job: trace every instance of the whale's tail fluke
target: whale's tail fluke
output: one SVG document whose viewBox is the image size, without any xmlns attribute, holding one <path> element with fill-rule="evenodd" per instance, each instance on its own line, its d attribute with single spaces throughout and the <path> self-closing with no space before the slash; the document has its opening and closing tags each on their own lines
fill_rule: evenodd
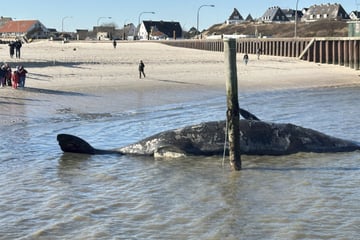
<svg viewBox="0 0 360 240">
<path fill-rule="evenodd" d="M 89 143 L 82 139 L 76 136 L 67 134 L 58 134 L 57 137 L 58 142 L 63 152 L 79 153 L 86 154 L 104 154 L 115 153 L 122 154 L 119 152 L 117 152 L 109 150 L 102 150 L 96 149 L 89 144 Z"/>
</svg>

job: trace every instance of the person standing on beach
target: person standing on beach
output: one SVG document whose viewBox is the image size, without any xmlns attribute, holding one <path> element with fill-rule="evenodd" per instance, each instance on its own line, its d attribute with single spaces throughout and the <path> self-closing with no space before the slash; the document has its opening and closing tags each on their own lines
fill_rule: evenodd
<svg viewBox="0 0 360 240">
<path fill-rule="evenodd" d="M 243 60 L 245 64 L 246 66 L 249 60 L 248 54 L 246 53 L 243 58 Z"/>
<path fill-rule="evenodd" d="M 25 70 L 23 66 L 19 66 L 18 70 L 19 78 L 19 87 L 23 87 L 21 88 L 25 87 L 26 74 L 28 73 L 27 70 Z"/>
<path fill-rule="evenodd" d="M 15 51 L 15 42 L 13 41 L 12 40 L 9 44 L 10 57 L 13 58 Z"/>
<path fill-rule="evenodd" d="M 6 82 L 5 77 L 7 72 L 5 64 L 1 66 L 0 71 L 0 87 L 3 88 L 6 84 Z"/>
<path fill-rule="evenodd" d="M 138 67 L 139 71 L 139 76 L 140 80 L 141 78 L 142 73 L 144 78 L 146 77 L 144 71 L 145 66 L 142 60 L 141 59 Z"/>
<path fill-rule="evenodd" d="M 16 57 L 16 58 L 20 58 L 20 50 L 22 46 L 21 40 L 17 40 L 15 43 Z"/>
<path fill-rule="evenodd" d="M 19 80 L 19 73 L 16 67 L 16 70 L 12 73 L 11 77 L 12 83 L 12 88 L 16 89 L 18 88 Z"/>
<path fill-rule="evenodd" d="M 260 60 L 260 56 L 262 52 L 261 48 L 258 48 L 257 51 L 257 59 Z"/>
<path fill-rule="evenodd" d="M 7 85 L 8 86 L 12 86 L 11 78 L 12 72 L 11 68 L 9 64 L 5 63 L 6 73 L 5 77 L 5 81 Z"/>
</svg>

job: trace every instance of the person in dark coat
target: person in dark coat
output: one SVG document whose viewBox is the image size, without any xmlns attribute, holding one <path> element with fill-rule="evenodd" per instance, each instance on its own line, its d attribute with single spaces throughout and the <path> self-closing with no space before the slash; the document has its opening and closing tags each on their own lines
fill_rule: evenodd
<svg viewBox="0 0 360 240">
<path fill-rule="evenodd" d="M 20 50 L 22 46 L 21 40 L 17 40 L 15 43 L 16 57 L 16 58 L 20 58 Z"/>
<path fill-rule="evenodd" d="M 243 58 L 243 62 L 244 60 L 245 65 L 247 65 L 249 60 L 249 57 L 247 53 L 246 52 Z"/>
<path fill-rule="evenodd" d="M 5 85 L 6 87 L 6 83 L 5 78 L 7 72 L 5 64 L 1 66 L 0 69 L 0 86 L 2 89 Z"/>
<path fill-rule="evenodd" d="M 12 72 L 12 70 L 10 66 L 6 63 L 5 66 L 6 70 L 5 81 L 8 86 L 12 86 L 11 78 Z"/>
<path fill-rule="evenodd" d="M 144 71 L 145 65 L 141 59 L 140 61 L 138 69 L 139 67 L 139 76 L 140 80 L 141 78 L 142 73 L 144 78 L 146 77 Z"/>
<path fill-rule="evenodd" d="M 19 75 L 19 87 L 23 87 L 21 88 L 25 87 L 26 74 L 28 73 L 27 70 L 25 70 L 23 66 L 19 66 L 17 71 Z"/>
<path fill-rule="evenodd" d="M 12 40 L 9 44 L 10 57 L 13 58 L 15 51 L 15 42 L 13 41 Z"/>
<path fill-rule="evenodd" d="M 113 44 L 114 50 L 116 48 L 117 44 L 116 40 L 113 40 Z"/>
</svg>

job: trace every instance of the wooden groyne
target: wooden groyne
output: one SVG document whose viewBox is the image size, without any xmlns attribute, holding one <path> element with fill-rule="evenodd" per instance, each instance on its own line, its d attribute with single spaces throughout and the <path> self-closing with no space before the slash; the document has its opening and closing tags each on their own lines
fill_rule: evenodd
<svg viewBox="0 0 360 240">
<path fill-rule="evenodd" d="M 297 58 L 311 62 L 326 64 L 331 64 L 343 66 L 358 70 L 360 69 L 360 38 L 264 38 L 260 39 L 256 38 L 246 38 L 242 39 L 237 39 L 236 44 L 237 53 L 257 54 L 258 50 L 260 49 L 262 55 L 289 57 Z M 212 51 L 224 51 L 224 44 L 223 40 L 178 40 L 174 41 L 164 41 L 163 43 L 173 46 Z"/>
</svg>

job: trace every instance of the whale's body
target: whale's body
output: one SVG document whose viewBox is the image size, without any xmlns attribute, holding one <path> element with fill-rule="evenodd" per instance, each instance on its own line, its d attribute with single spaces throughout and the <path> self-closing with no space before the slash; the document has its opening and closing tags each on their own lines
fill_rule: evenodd
<svg viewBox="0 0 360 240">
<path fill-rule="evenodd" d="M 165 131 L 146 138 L 136 143 L 120 148 L 109 150 L 101 150 L 93 148 L 90 144 L 79 138 L 71 135 L 63 134 L 58 134 L 58 139 L 61 149 L 65 152 L 70 152 L 92 154 L 106 154 L 110 153 L 140 155 L 159 157 L 173 157 L 189 155 L 201 155 L 205 156 L 216 155 L 222 155 L 227 148 L 226 143 L 226 121 L 215 121 L 213 122 L 206 122 L 173 130 Z M 317 131 L 291 124 L 283 124 L 267 122 L 256 120 L 245 120 L 240 120 L 240 148 L 241 154 L 252 155 L 284 155 L 293 154 L 299 152 L 314 152 L 318 153 L 331 152 L 346 152 L 360 150 L 360 145 L 354 142 L 333 137 Z"/>
</svg>

